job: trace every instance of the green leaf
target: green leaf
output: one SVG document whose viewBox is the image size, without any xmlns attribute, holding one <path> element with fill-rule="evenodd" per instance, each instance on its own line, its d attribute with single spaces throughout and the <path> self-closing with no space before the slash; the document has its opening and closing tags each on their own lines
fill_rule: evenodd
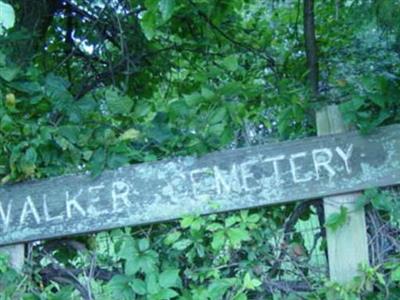
<svg viewBox="0 0 400 300">
<path fill-rule="evenodd" d="M 245 277 L 244 278 L 243 287 L 246 289 L 250 290 L 254 290 L 262 284 L 259 280 L 254 278 L 252 279 L 249 273 L 246 273 Z"/>
<path fill-rule="evenodd" d="M 144 273 L 149 273 L 156 272 L 154 271 L 158 268 L 156 266 L 158 262 L 158 255 L 155 251 L 151 250 L 149 250 L 144 254 L 139 256 L 138 259 L 139 265 L 141 269 Z"/>
<path fill-rule="evenodd" d="M 225 242 L 225 236 L 224 231 L 220 230 L 222 231 L 217 231 L 217 232 L 213 234 L 213 237 L 211 245 L 214 250 L 219 250 L 224 246 Z"/>
<path fill-rule="evenodd" d="M 239 293 L 238 294 L 234 296 L 233 300 L 246 300 L 248 299 L 246 295 L 247 294 L 245 294 L 241 292 Z"/>
<path fill-rule="evenodd" d="M 383 286 L 385 286 L 385 280 L 384 275 L 378 272 L 375 274 L 378 282 Z"/>
<path fill-rule="evenodd" d="M 234 82 L 229 82 L 224 84 L 218 91 L 226 97 L 233 97 L 239 95 L 242 91 L 243 87 L 241 83 L 236 81 L 232 81 Z"/>
<path fill-rule="evenodd" d="M 205 99 L 209 100 L 213 98 L 214 98 L 215 94 L 213 91 L 208 88 L 203 86 L 201 89 L 201 94 Z"/>
<path fill-rule="evenodd" d="M 126 259 L 130 258 L 133 254 L 137 254 L 138 252 L 135 241 L 132 236 L 124 236 L 124 237 L 121 248 L 119 249 L 118 253 L 118 257 L 125 259 Z"/>
<path fill-rule="evenodd" d="M 125 274 L 128 275 L 135 275 L 139 270 L 140 269 L 140 265 L 138 259 L 138 254 L 132 254 L 132 256 L 127 258 L 125 265 Z"/>
<path fill-rule="evenodd" d="M 95 176 L 99 175 L 104 168 L 106 163 L 107 153 L 105 149 L 103 148 L 98 148 L 92 155 L 90 163 L 88 164 L 88 168 L 92 173 L 93 176 Z"/>
<path fill-rule="evenodd" d="M 157 23 L 156 15 L 155 11 L 149 10 L 144 13 L 144 14 L 141 20 L 140 21 L 141 26 L 145 35 L 148 40 L 152 40 L 154 37 L 156 33 Z"/>
<path fill-rule="evenodd" d="M 34 172 L 36 168 L 37 154 L 36 150 L 33 148 L 31 147 L 27 149 L 27 150 L 23 156 L 19 164 L 20 167 L 22 172 L 27 175 L 32 175 Z"/>
<path fill-rule="evenodd" d="M 38 82 L 20 81 L 16 81 L 9 84 L 9 86 L 19 91 L 31 95 L 42 92 L 41 91 L 41 86 Z M 41 99 L 41 98 L 42 97 L 38 98 Z M 31 102 L 32 104 L 32 99 Z"/>
<path fill-rule="evenodd" d="M 231 55 L 223 59 L 223 64 L 225 68 L 232 72 L 237 70 L 239 65 L 238 64 L 238 59 L 236 55 Z"/>
<path fill-rule="evenodd" d="M 237 246 L 243 241 L 246 241 L 250 239 L 250 236 L 247 230 L 240 228 L 229 228 L 227 231 L 227 233 L 229 240 L 232 244 L 232 245 Z"/>
<path fill-rule="evenodd" d="M 170 245 L 171 245 L 177 241 L 181 235 L 181 232 L 177 231 L 171 233 L 169 233 L 165 239 L 164 241 L 165 245 L 169 246 Z"/>
<path fill-rule="evenodd" d="M 251 215 L 247 217 L 246 221 L 249 223 L 255 223 L 259 222 L 259 221 L 261 218 L 260 214 L 258 214 L 254 213 L 256 214 L 251 214 Z"/>
<path fill-rule="evenodd" d="M 131 300 L 134 299 L 134 294 L 132 289 L 130 285 L 131 280 L 129 277 L 122 275 L 115 275 L 106 286 L 108 292 L 113 299 L 127 300 Z"/>
<path fill-rule="evenodd" d="M 180 270 L 174 269 L 170 269 L 163 271 L 159 276 L 159 283 L 162 288 L 165 288 L 178 287 L 180 282 L 179 271 Z"/>
<path fill-rule="evenodd" d="M 399 265 L 396 269 L 391 272 L 391 280 L 395 282 L 400 282 L 400 267 Z"/>
<path fill-rule="evenodd" d="M 182 239 L 184 240 L 181 240 L 173 244 L 173 248 L 177 250 L 181 250 L 180 251 L 184 250 L 188 247 L 193 243 L 191 240 L 187 239 Z"/>
<path fill-rule="evenodd" d="M 59 134 L 66 138 L 67 139 L 72 143 L 74 143 L 74 144 L 78 142 L 79 132 L 79 128 L 78 126 L 70 125 L 66 125 L 64 126 L 60 126 L 59 129 Z"/>
<path fill-rule="evenodd" d="M 333 213 L 329 215 L 326 221 L 325 226 L 335 231 L 345 224 L 347 224 L 346 223 L 348 219 L 348 210 L 346 207 L 342 206 L 340 208 L 340 212 L 337 213 Z"/>
<path fill-rule="evenodd" d="M 45 91 L 55 105 L 56 109 L 65 111 L 70 112 L 71 108 L 71 102 L 73 101 L 73 97 L 68 90 L 70 83 L 63 78 L 52 73 L 50 73 L 46 76 L 45 83 Z"/>
<path fill-rule="evenodd" d="M 0 125 L 0 129 L 4 132 L 8 132 L 12 131 L 14 127 L 14 123 L 11 117 L 7 115 L 5 115 L 1 118 Z"/>
<path fill-rule="evenodd" d="M 140 135 L 140 132 L 137 130 L 133 128 L 131 128 L 122 133 L 118 139 L 122 141 L 128 140 L 129 141 L 137 139 Z"/>
<path fill-rule="evenodd" d="M 109 110 L 112 114 L 122 114 L 124 115 L 128 114 L 131 110 L 133 106 L 133 101 L 130 97 L 126 96 L 127 95 L 123 96 L 115 89 L 111 88 L 106 90 L 105 95 L 107 106 Z"/>
<path fill-rule="evenodd" d="M 123 154 L 115 153 L 111 152 L 108 156 L 107 163 L 107 167 L 113 169 L 118 168 L 120 167 L 128 164 L 130 159 L 129 158 L 127 155 L 128 154 Z"/>
<path fill-rule="evenodd" d="M 225 107 L 220 107 L 216 109 L 215 109 L 212 113 L 210 117 L 209 122 L 211 124 L 217 124 L 221 122 L 225 121 L 225 120 L 227 116 L 227 111 Z"/>
<path fill-rule="evenodd" d="M 231 216 L 225 219 L 225 225 L 226 227 L 230 227 L 240 221 L 240 218 L 236 215 L 232 215 L 234 216 Z"/>
<path fill-rule="evenodd" d="M 136 248 L 136 243 L 135 239 L 131 236 L 124 236 L 123 239 L 121 247 L 119 249 L 118 253 L 118 257 L 125 259 L 129 258 L 133 253 L 138 253 L 137 246 Z"/>
<path fill-rule="evenodd" d="M 160 291 L 160 287 L 157 280 L 157 273 L 149 273 L 151 274 L 147 274 L 146 277 L 145 282 L 146 280 L 146 285 L 147 291 L 151 294 L 156 294 Z"/>
<path fill-rule="evenodd" d="M 143 252 L 149 249 L 150 244 L 148 239 L 140 239 L 138 242 L 138 247 L 141 252 Z"/>
<path fill-rule="evenodd" d="M 190 227 L 194 220 L 194 217 L 192 216 L 185 216 L 185 218 L 184 216 L 180 222 L 180 226 L 184 229 Z"/>
<path fill-rule="evenodd" d="M 175 6 L 175 0 L 160 0 L 159 3 L 159 7 L 163 21 L 166 21 L 170 19 L 173 14 L 173 13 Z"/>
<path fill-rule="evenodd" d="M 221 299 L 229 288 L 233 286 L 236 282 L 237 281 L 233 278 L 225 278 L 221 279 L 218 279 L 213 281 L 208 288 L 209 296 L 209 298 L 214 300 L 219 299 Z"/>
<path fill-rule="evenodd" d="M 171 299 L 179 295 L 177 292 L 172 289 L 164 289 L 158 292 L 158 293 L 154 295 L 154 299 L 166 300 Z"/>
<path fill-rule="evenodd" d="M 46 76 L 45 81 L 45 86 L 48 91 L 52 92 L 56 92 L 60 90 L 66 90 L 70 85 L 68 81 L 63 78 L 52 73 L 50 73 Z"/>
<path fill-rule="evenodd" d="M 19 68 L 5 67 L 1 68 L 0 69 L 0 77 L 5 80 L 5 81 L 10 82 L 15 79 L 19 72 L 20 71 Z"/>
<path fill-rule="evenodd" d="M 136 278 L 134 279 L 133 279 L 129 282 L 129 286 L 132 288 L 135 293 L 141 295 L 145 295 L 147 291 L 146 290 L 146 285 L 144 281 Z"/>
</svg>

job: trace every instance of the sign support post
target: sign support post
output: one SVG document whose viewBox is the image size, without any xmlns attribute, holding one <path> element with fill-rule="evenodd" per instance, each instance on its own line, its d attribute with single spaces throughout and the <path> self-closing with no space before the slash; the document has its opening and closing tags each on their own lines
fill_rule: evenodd
<svg viewBox="0 0 400 300">
<path fill-rule="evenodd" d="M 356 210 L 355 205 L 357 199 L 361 193 L 351 193 L 337 196 L 329 196 L 323 198 L 324 211 L 326 217 L 334 213 L 339 213 L 342 207 L 347 208 L 348 216 L 347 223 L 335 231 L 327 227 L 327 238 L 328 256 L 329 274 L 332 281 L 343 283 L 349 282 L 354 276 L 358 275 L 358 269 L 360 264 L 368 264 L 369 259 L 368 254 L 368 244 L 364 208 Z M 338 106 L 330 105 L 317 112 L 316 118 L 318 135 L 324 135 L 342 133 L 347 131 L 341 116 Z"/>
<path fill-rule="evenodd" d="M 2 252 L 8 254 L 10 263 L 13 268 L 21 272 L 24 264 L 25 256 L 25 244 L 15 244 L 17 245 L 12 245 L 0 247 L 0 252 Z"/>
</svg>

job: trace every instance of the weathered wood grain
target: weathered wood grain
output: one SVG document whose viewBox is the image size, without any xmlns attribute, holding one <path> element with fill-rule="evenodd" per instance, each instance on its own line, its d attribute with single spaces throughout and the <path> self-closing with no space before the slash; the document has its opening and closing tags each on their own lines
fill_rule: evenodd
<svg viewBox="0 0 400 300">
<path fill-rule="evenodd" d="M 377 130 L 364 138 L 356 132 L 322 137 L 318 137 L 235 150 L 230 150 L 209 154 L 197 159 L 190 157 L 152 163 L 137 164 L 111 171 L 106 171 L 95 180 L 87 175 L 73 175 L 1 187 L 0 195 L 0 245 L 69 235 L 125 226 L 143 224 L 174 219 L 187 214 L 203 214 L 247 208 L 326 196 L 362 190 L 367 188 L 400 184 L 400 124 Z"/>
<path fill-rule="evenodd" d="M 356 209 L 356 202 L 361 193 L 352 193 L 335 196 L 331 196 L 323 198 L 325 216 L 328 217 L 332 214 L 340 212 L 342 206 L 346 208 L 348 212 L 348 216 L 346 224 L 334 231 L 327 227 L 327 242 L 329 271 L 330 279 L 335 282 L 344 283 L 351 281 L 355 276 L 359 275 L 359 268 L 360 264 L 368 264 L 368 242 L 364 208 Z M 332 105 L 326 107 L 316 114 L 318 135 L 324 135 L 345 132 L 347 129 L 342 119 L 338 106 Z M 336 299 L 334 296 L 327 299 Z"/>
</svg>

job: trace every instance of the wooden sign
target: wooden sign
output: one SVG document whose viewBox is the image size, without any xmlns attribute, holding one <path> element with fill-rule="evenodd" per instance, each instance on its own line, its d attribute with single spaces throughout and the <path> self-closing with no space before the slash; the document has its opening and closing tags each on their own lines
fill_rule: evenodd
<svg viewBox="0 0 400 300">
<path fill-rule="evenodd" d="M 382 128 L 367 136 L 361 136 L 355 132 L 279 143 L 214 153 L 198 158 L 189 157 L 151 163 L 143 163 L 105 172 L 95 180 L 88 175 L 71 175 L 33 182 L 5 186 L 0 189 L 0 245 L 50 238 L 175 219 L 187 214 L 204 214 L 241 209 L 333 195 L 375 187 L 400 184 L 400 124 Z"/>
</svg>

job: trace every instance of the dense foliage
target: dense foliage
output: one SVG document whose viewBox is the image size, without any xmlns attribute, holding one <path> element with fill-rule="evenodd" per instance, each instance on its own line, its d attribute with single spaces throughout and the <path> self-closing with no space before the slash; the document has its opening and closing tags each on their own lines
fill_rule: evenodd
<svg viewBox="0 0 400 300">
<path fill-rule="evenodd" d="M 396 0 L 342 0 L 316 1 L 314 8 L 318 69 L 310 70 L 303 26 L 303 1 L 245 0 L 123 0 L 3 1 L 0 5 L 0 177 L 3 184 L 89 170 L 95 176 L 105 169 L 181 155 L 200 155 L 217 149 L 239 147 L 315 134 L 314 112 L 326 104 L 339 104 L 345 121 L 366 133 L 378 126 L 400 122 L 400 2 Z M 308 251 L 315 250 L 324 258 L 326 244 L 321 236 L 315 246 L 306 241 L 304 232 L 289 222 L 300 205 L 291 205 L 202 217 L 188 216 L 179 221 L 136 228 L 120 229 L 83 237 L 30 244 L 25 270 L 22 274 L 9 267 L 6 255 L 0 256 L 0 299 L 280 299 L 298 298 L 325 299 L 327 293 L 334 293 L 342 299 L 395 299 L 400 297 L 400 263 L 397 248 L 372 267 L 363 266 L 362 276 L 345 286 L 330 282 L 326 277 L 326 265 L 322 262 L 315 271 Z M 380 211 L 379 218 L 397 234 L 399 226 L 398 194 L 392 192 L 367 191 L 359 205 L 369 205 Z M 316 234 L 323 234 L 324 221 L 316 216 L 320 207 L 313 201 L 295 218 L 305 222 L 313 220 L 323 225 Z M 340 214 L 328 217 L 327 226 L 338 227 L 346 220 L 345 210 Z M 309 73 L 318 70 L 317 90 L 312 90 Z M 289 268 L 279 261 L 283 250 L 291 260 Z"/>
</svg>

